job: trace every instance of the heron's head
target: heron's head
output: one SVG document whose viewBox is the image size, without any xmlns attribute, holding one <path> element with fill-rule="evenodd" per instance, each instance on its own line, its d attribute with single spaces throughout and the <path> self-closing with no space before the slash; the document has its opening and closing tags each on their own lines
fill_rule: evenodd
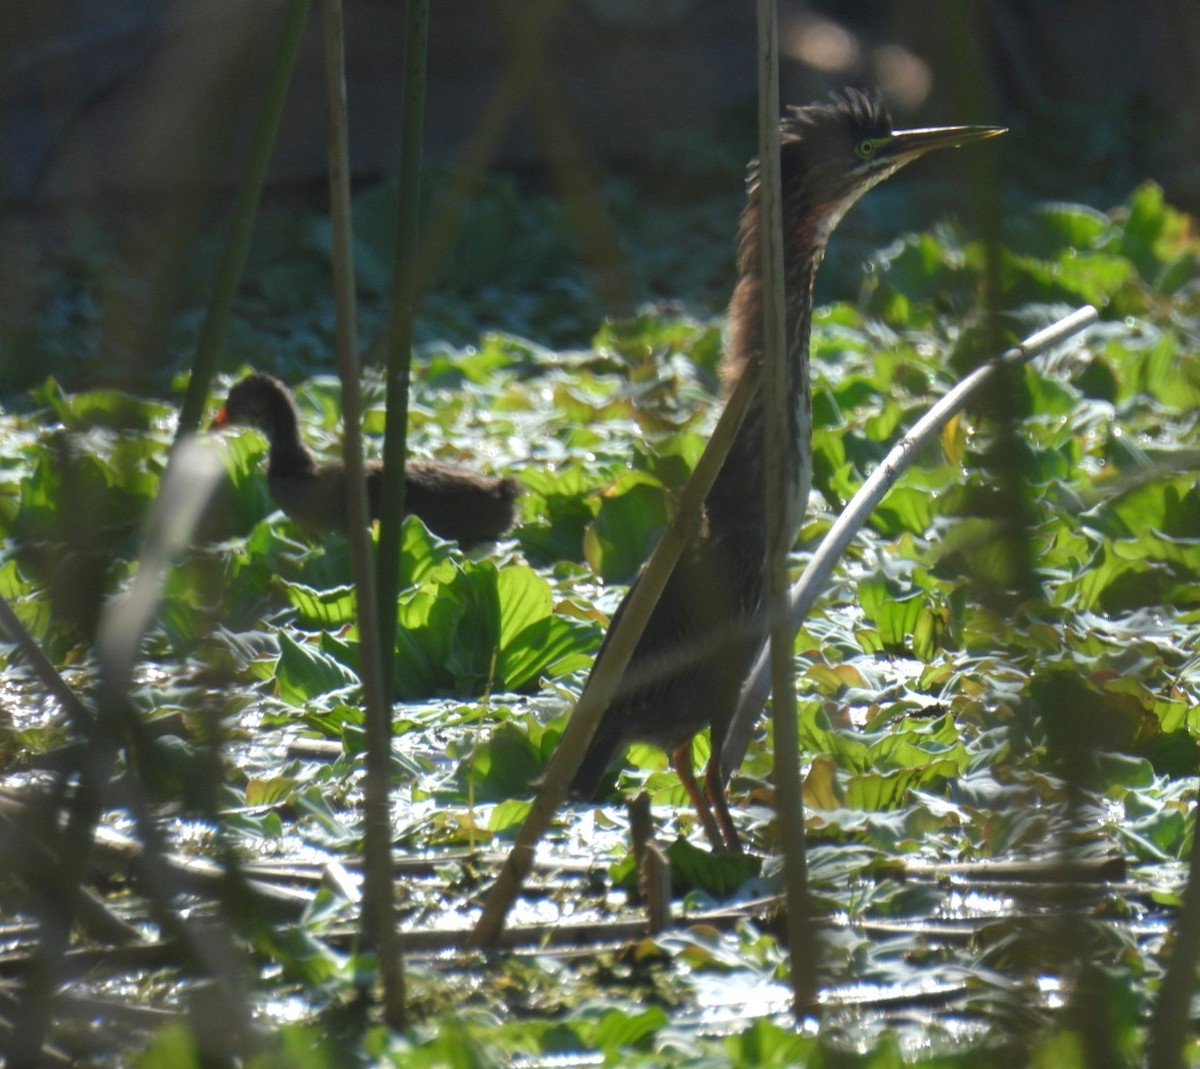
<svg viewBox="0 0 1200 1069">
<path fill-rule="evenodd" d="M 844 213 L 863 193 L 922 155 L 938 149 L 961 146 L 1006 132 L 1003 128 L 990 126 L 955 126 L 893 131 L 890 115 L 878 95 L 850 89 L 826 102 L 803 107 L 791 107 L 781 122 L 780 162 L 785 218 L 816 224 L 820 238 L 826 237 Z"/>
</svg>

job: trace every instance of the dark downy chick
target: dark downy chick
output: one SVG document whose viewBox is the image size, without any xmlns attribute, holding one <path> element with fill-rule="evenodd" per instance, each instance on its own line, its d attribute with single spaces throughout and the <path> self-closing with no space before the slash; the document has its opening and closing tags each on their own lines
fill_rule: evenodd
<svg viewBox="0 0 1200 1069">
<path fill-rule="evenodd" d="M 319 464 L 301 437 L 299 413 L 292 394 L 280 380 L 266 373 L 254 372 L 234 385 L 212 425 L 218 429 L 237 424 L 249 425 L 261 431 L 270 443 L 266 478 L 272 499 L 300 526 L 314 533 L 345 529 L 345 473 L 342 464 Z M 405 466 L 405 512 L 417 515 L 436 536 L 457 541 L 463 547 L 500 538 L 513 525 L 518 485 L 513 479 L 486 476 L 440 462 L 409 460 Z M 379 518 L 382 472 L 380 461 L 366 461 L 368 499 L 372 519 Z"/>
</svg>

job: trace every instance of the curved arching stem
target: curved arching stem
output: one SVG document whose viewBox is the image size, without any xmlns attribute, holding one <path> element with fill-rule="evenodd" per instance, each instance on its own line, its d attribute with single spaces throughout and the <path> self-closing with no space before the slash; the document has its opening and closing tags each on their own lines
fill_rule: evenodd
<svg viewBox="0 0 1200 1069">
<path fill-rule="evenodd" d="M 794 637 L 848 546 L 878 504 L 919 452 L 1003 367 L 1016 367 L 1067 340 L 1094 322 L 1099 314 L 1092 306 L 1085 306 L 1025 339 L 1022 343 L 971 373 L 937 402 L 891 450 L 882 463 L 873 471 L 833 525 L 790 593 L 787 625 Z M 722 748 L 722 768 L 726 778 L 744 759 L 750 737 L 770 689 L 766 653 L 760 656 L 745 685 Z"/>
</svg>

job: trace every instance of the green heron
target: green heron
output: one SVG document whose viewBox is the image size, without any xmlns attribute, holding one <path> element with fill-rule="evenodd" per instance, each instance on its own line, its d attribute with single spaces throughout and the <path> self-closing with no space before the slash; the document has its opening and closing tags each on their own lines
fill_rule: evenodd
<svg viewBox="0 0 1200 1069">
<path fill-rule="evenodd" d="M 342 464 L 320 465 L 301 438 L 298 408 L 290 392 L 279 379 L 257 371 L 234 384 L 212 425 L 216 429 L 242 423 L 260 430 L 269 442 L 267 477 L 271 497 L 299 526 L 316 533 L 345 527 L 345 478 Z M 443 463 L 411 460 L 406 464 L 405 503 L 407 512 L 417 515 L 435 535 L 457 541 L 464 547 L 499 538 L 513 523 L 518 485 L 511 479 L 485 476 Z M 382 473 L 380 462 L 367 460 L 366 473 L 371 518 L 379 516 Z"/>
<path fill-rule="evenodd" d="M 575 797 L 593 798 L 610 763 L 632 741 L 650 742 L 667 751 L 716 852 L 741 850 L 727 804 L 719 754 L 743 683 L 765 638 L 765 494 L 782 494 L 793 539 L 802 521 L 811 475 L 811 448 L 807 433 L 810 398 L 808 357 L 814 280 L 830 234 L 850 206 L 869 189 L 924 153 L 988 138 L 1004 131 L 996 127 L 968 126 L 893 131 L 887 109 L 875 95 L 850 89 L 830 102 L 790 109 L 779 125 L 790 414 L 790 444 L 785 485 L 766 488 L 764 457 L 765 412 L 761 390 L 753 400 L 705 503 L 702 525 L 684 550 L 651 615 L 616 694 L 598 727 L 571 787 Z M 738 279 L 731 301 L 722 376 L 727 392 L 747 365 L 763 356 L 763 319 L 758 164 L 750 164 L 748 200 L 738 231 Z M 711 729 L 712 749 L 701 791 L 692 767 L 692 738 L 706 726 Z M 629 595 L 614 615 L 615 626 Z"/>
</svg>

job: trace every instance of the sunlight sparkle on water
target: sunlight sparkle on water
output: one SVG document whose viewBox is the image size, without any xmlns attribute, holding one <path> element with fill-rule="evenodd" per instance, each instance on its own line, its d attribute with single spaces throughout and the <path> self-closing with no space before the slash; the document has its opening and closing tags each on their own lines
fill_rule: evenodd
<svg viewBox="0 0 1200 1069">
<path fill-rule="evenodd" d="M 1044 1006 L 1050 1009 L 1063 1009 L 1068 1003 L 1068 994 L 1064 981 L 1059 977 L 1043 975 L 1037 978 L 1037 984 Z"/>
<path fill-rule="evenodd" d="M 787 1013 L 791 1002 L 791 990 L 785 983 L 768 980 L 751 971 L 726 974 L 694 973 L 691 980 L 694 984 L 696 1013 L 695 1022 L 704 1026 L 705 1030 L 725 1031 L 742 1029 L 750 1018 L 771 1017 Z"/>
<path fill-rule="evenodd" d="M 261 1011 L 264 1016 L 279 1024 L 300 1023 L 313 1019 L 313 1006 L 300 996 L 289 996 L 289 997 L 268 999 L 261 1007 Z"/>
<path fill-rule="evenodd" d="M 973 892 L 961 893 L 953 890 L 946 897 L 939 912 L 941 916 L 948 918 L 963 918 L 993 916 L 997 917 L 1009 915 L 1015 909 L 1015 901 L 1011 898 Z"/>
</svg>

